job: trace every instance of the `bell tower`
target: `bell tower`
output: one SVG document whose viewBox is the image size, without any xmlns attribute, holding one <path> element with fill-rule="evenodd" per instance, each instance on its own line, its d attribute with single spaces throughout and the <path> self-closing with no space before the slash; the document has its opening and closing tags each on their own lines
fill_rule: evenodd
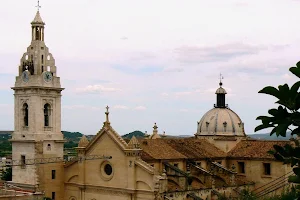
<svg viewBox="0 0 300 200">
<path fill-rule="evenodd" d="M 63 181 L 58 178 L 63 176 L 63 163 L 34 164 L 34 160 L 38 159 L 57 158 L 63 158 L 63 146 L 64 142 L 61 130 L 61 93 L 63 89 L 60 84 L 60 79 L 57 75 L 55 60 L 49 50 L 44 41 L 45 37 L 45 24 L 42 19 L 40 13 L 38 4 L 38 10 L 33 21 L 31 23 L 31 43 L 21 58 L 18 72 L 13 89 L 14 91 L 14 131 L 12 135 L 12 159 L 19 162 L 19 166 L 13 166 L 12 171 L 12 183 L 27 188 L 31 188 L 35 190 L 45 191 L 45 195 L 53 199 L 62 199 Z"/>
</svg>

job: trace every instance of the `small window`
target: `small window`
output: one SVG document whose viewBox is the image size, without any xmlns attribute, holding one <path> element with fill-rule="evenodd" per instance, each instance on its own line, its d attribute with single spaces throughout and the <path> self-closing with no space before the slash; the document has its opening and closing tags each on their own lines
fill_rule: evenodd
<svg viewBox="0 0 300 200">
<path fill-rule="evenodd" d="M 151 164 L 152 167 L 154 167 L 154 164 Z"/>
<path fill-rule="evenodd" d="M 55 192 L 52 192 L 52 200 L 55 200 Z"/>
<path fill-rule="evenodd" d="M 52 170 L 51 177 L 52 175 L 52 179 L 55 179 L 56 177 L 56 170 Z"/>
<path fill-rule="evenodd" d="M 222 161 L 217 161 L 218 164 L 222 165 Z"/>
<path fill-rule="evenodd" d="M 50 103 L 49 105 L 48 103 L 44 105 L 44 125 L 45 127 L 49 127 L 50 122 L 49 124 L 50 109 Z"/>
<path fill-rule="evenodd" d="M 227 122 L 224 122 L 223 124 L 224 128 L 224 132 L 228 131 L 227 130 L 226 127 L 227 129 Z"/>
<path fill-rule="evenodd" d="M 27 127 L 28 127 L 29 121 L 28 108 L 28 104 L 26 103 L 23 104 L 24 119 L 24 126 Z"/>
<path fill-rule="evenodd" d="M 245 163 L 243 162 L 238 162 L 238 173 L 244 174 L 245 172 Z"/>
<path fill-rule="evenodd" d="M 24 168 L 26 163 L 26 159 L 25 155 L 21 155 L 21 163 L 20 163 L 22 168 Z"/>
<path fill-rule="evenodd" d="M 44 61 L 44 55 L 41 55 L 41 62 L 43 65 Z"/>
<path fill-rule="evenodd" d="M 105 173 L 109 176 L 110 175 L 112 174 L 112 166 L 110 164 L 106 164 L 104 168 Z"/>
<path fill-rule="evenodd" d="M 51 151 L 51 144 L 47 144 L 47 150 L 50 151 Z"/>
<path fill-rule="evenodd" d="M 196 166 L 197 164 L 200 168 L 201 166 L 201 162 L 196 162 Z"/>
<path fill-rule="evenodd" d="M 177 167 L 178 169 L 178 163 L 174 163 L 174 167 Z"/>
<path fill-rule="evenodd" d="M 264 175 L 271 175 L 271 164 L 269 163 L 263 163 L 264 171 Z"/>
</svg>

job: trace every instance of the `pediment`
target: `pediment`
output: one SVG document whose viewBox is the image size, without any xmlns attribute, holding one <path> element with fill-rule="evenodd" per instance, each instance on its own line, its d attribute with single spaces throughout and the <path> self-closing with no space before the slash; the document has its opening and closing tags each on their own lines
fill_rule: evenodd
<svg viewBox="0 0 300 200">
<path fill-rule="evenodd" d="M 87 155 L 93 147 L 101 140 L 99 139 L 105 135 L 106 135 L 112 139 L 122 151 L 126 151 L 124 150 L 128 149 L 128 145 L 125 140 L 123 140 L 121 136 L 109 125 L 104 125 L 100 131 L 97 134 L 89 143 L 86 147 L 86 149 Z"/>
</svg>

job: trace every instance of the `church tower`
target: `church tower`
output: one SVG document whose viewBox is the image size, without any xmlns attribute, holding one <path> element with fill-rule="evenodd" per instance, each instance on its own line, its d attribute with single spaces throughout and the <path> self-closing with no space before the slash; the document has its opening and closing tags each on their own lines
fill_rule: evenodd
<svg viewBox="0 0 300 200">
<path fill-rule="evenodd" d="M 13 173 L 12 182 L 22 187 L 35 189 L 36 190 L 45 191 L 45 195 L 53 199 L 61 199 L 61 191 L 63 186 L 60 182 L 59 177 L 63 177 L 63 163 L 34 164 L 36 159 L 45 160 L 51 158 L 63 158 L 63 146 L 64 142 L 61 130 L 61 93 L 63 89 L 60 84 L 60 79 L 57 75 L 57 69 L 55 65 L 55 60 L 49 50 L 44 41 L 45 37 L 45 24 L 42 19 L 38 10 L 33 21 L 31 23 L 32 36 L 30 45 L 22 56 L 19 67 L 18 74 L 15 81 L 15 86 L 11 88 L 14 90 L 14 131 L 12 135 L 12 159 L 19 162 L 20 166 L 13 166 L 12 171 Z"/>
</svg>

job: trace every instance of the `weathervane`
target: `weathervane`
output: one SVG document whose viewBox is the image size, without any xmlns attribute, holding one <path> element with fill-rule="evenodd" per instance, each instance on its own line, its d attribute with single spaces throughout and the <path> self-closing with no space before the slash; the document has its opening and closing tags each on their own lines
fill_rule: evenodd
<svg viewBox="0 0 300 200">
<path fill-rule="evenodd" d="M 223 75 L 220 73 L 220 81 L 219 85 L 222 86 L 222 79 L 224 79 Z"/>
<path fill-rule="evenodd" d="M 37 7 L 36 5 L 38 12 L 40 8 L 41 8 L 39 0 L 38 1 Z"/>
</svg>

